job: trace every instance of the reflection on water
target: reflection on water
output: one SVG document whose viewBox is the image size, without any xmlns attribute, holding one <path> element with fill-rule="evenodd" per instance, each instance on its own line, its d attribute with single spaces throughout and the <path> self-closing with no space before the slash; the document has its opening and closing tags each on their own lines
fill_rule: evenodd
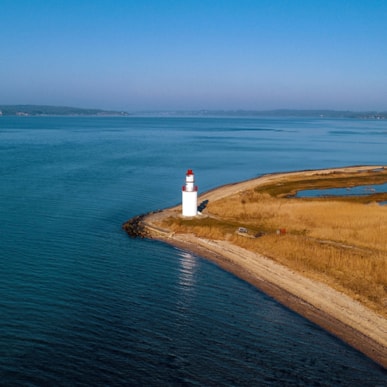
<svg viewBox="0 0 387 387">
<path fill-rule="evenodd" d="M 191 254 L 183 251 L 178 254 L 181 258 L 180 260 L 179 283 L 183 288 L 188 290 L 195 285 L 195 275 L 197 263 L 197 259 Z"/>
<path fill-rule="evenodd" d="M 194 300 L 195 295 L 197 287 L 196 284 L 196 274 L 198 262 L 196 257 L 189 253 L 184 251 L 178 251 L 179 261 L 178 279 L 179 289 L 179 298 L 178 302 L 180 306 L 180 309 L 184 310 L 189 309 L 191 304 Z"/>
</svg>

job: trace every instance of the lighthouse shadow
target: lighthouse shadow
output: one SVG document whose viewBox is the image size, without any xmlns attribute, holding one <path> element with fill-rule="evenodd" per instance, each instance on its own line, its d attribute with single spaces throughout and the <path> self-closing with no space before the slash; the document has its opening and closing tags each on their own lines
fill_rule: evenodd
<svg viewBox="0 0 387 387">
<path fill-rule="evenodd" d="M 197 207 L 197 211 L 201 213 L 206 208 L 209 201 L 210 200 L 204 200 L 204 201 L 200 203 L 201 204 Z"/>
</svg>

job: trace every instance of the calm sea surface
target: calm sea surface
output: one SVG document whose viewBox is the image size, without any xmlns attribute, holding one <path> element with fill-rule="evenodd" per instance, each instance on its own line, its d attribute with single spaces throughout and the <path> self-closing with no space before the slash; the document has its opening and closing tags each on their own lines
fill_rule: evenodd
<svg viewBox="0 0 387 387">
<path fill-rule="evenodd" d="M 369 359 L 247 284 L 200 257 L 155 241 L 129 239 L 121 229 L 121 224 L 132 216 L 179 203 L 186 169 L 193 168 L 201 192 L 223 184 L 250 178 L 271 172 L 366 164 L 387 164 L 387 121 L 356 120 L 249 118 L 140 118 L 0 117 L 0 386 L 21 386 L 222 385 L 387 386 L 387 373 Z"/>
</svg>

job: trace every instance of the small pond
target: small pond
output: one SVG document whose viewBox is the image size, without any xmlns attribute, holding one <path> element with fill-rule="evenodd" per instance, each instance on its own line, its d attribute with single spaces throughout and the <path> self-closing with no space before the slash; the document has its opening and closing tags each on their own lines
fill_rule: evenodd
<svg viewBox="0 0 387 387">
<path fill-rule="evenodd" d="M 374 185 L 364 185 L 352 187 L 342 188 L 315 189 L 300 190 L 295 196 L 299 198 L 308 197 L 313 197 L 336 196 L 347 196 L 351 195 L 355 196 L 362 195 L 368 195 L 376 193 L 382 193 L 387 192 L 387 183 L 382 184 Z M 380 202 L 380 204 L 387 204 L 387 202 Z"/>
</svg>

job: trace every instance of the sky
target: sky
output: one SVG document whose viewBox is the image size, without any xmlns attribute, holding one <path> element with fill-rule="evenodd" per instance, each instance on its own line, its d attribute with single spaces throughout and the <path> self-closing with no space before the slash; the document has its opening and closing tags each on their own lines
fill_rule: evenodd
<svg viewBox="0 0 387 387">
<path fill-rule="evenodd" d="M 0 104 L 44 104 L 131 111 L 150 110 L 234 110 L 303 109 L 368 110 L 387 111 L 387 0 L 114 0 L 0 0 Z"/>
</svg>

